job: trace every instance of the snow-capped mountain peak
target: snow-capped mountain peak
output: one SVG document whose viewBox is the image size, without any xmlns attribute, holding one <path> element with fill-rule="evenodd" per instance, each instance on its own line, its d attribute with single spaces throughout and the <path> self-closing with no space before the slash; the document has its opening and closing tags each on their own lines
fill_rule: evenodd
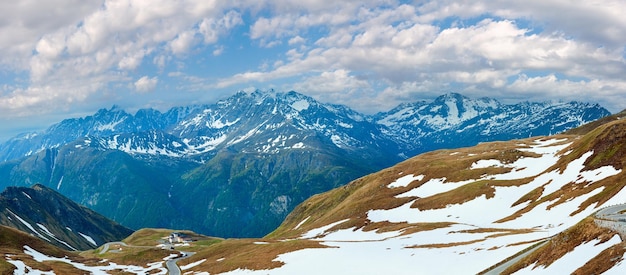
<svg viewBox="0 0 626 275">
<path fill-rule="evenodd" d="M 472 99 L 456 93 L 445 94 L 430 102 L 405 103 L 385 113 L 369 116 L 357 112 L 345 106 L 321 103 L 310 97 L 293 91 L 283 92 L 255 90 L 251 92 L 241 91 L 230 97 L 214 104 L 174 108 L 164 113 L 151 109 L 142 109 L 131 115 L 117 106 L 107 109 L 101 109 L 92 116 L 66 120 L 52 126 L 44 132 L 15 138 L 0 146 L 0 159 L 11 159 L 35 153 L 46 148 L 53 148 L 85 136 L 101 139 L 106 148 L 120 150 L 134 154 L 177 157 L 201 156 L 229 146 L 246 147 L 248 151 L 267 152 L 268 146 L 274 148 L 273 144 L 266 141 L 281 136 L 292 137 L 293 144 L 306 144 L 308 138 L 316 137 L 316 143 L 330 145 L 353 153 L 359 151 L 367 155 L 376 155 L 382 152 L 407 156 L 438 148 L 471 145 L 483 141 L 556 133 L 609 114 L 601 106 L 579 103 L 522 103 L 514 105 L 503 105 L 491 98 Z"/>
<path fill-rule="evenodd" d="M 577 103 L 554 104 L 532 103 L 505 105 L 489 99 L 470 99 L 457 94 L 445 95 L 434 101 L 403 104 L 386 113 L 369 116 L 355 111 L 345 106 L 324 103 L 296 92 L 255 91 L 238 93 L 217 103 L 173 108 L 167 111 L 139 110 L 134 115 L 115 108 L 101 110 L 91 116 L 65 120 L 35 135 L 10 140 L 0 146 L 0 160 L 14 160 L 0 164 L 0 171 L 8 185 L 41 182 L 64 191 L 68 196 L 133 226 L 152 226 L 175 223 L 220 236 L 264 235 L 276 225 L 291 209 L 314 193 L 319 193 L 424 152 L 440 148 L 458 148 L 493 140 L 506 140 L 559 132 L 609 114 L 606 110 L 596 105 Z M 190 218 L 164 219 L 162 215 L 151 215 L 149 219 L 138 218 L 137 205 L 148 205 L 146 195 L 157 199 L 159 212 L 172 214 L 172 209 L 187 208 Z M 106 191 L 139 186 L 144 190 L 123 196 Z M 186 207 L 180 205 L 191 198 L 199 203 Z M 227 226 L 218 222 L 225 219 L 233 220 Z M 196 205 L 203 205 L 203 210 L 198 210 Z"/>
</svg>

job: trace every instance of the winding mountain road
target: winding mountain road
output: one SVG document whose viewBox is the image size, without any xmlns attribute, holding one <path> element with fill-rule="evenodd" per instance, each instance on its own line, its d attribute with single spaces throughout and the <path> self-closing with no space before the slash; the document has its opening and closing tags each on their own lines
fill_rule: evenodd
<svg viewBox="0 0 626 275">
<path fill-rule="evenodd" d="M 102 246 L 102 250 L 98 253 L 101 254 L 103 254 L 107 252 L 110 248 L 111 245 L 118 245 L 128 247 L 128 245 L 126 243 L 122 242 L 108 242 L 110 243 L 106 243 Z"/>
<path fill-rule="evenodd" d="M 597 225 L 614 230 L 618 232 L 623 241 L 626 241 L 626 204 L 621 204 L 617 205 L 611 206 L 601 209 L 595 215 L 595 221 Z"/>
<path fill-rule="evenodd" d="M 179 251 L 183 256 L 172 259 L 166 260 L 165 264 L 169 275 L 181 275 L 181 271 L 177 264 L 178 261 L 184 259 L 194 256 L 195 252 L 189 252 Z M 123 242 L 110 242 L 104 244 L 99 254 L 104 254 L 109 251 L 111 246 L 117 245 L 127 247 L 131 247 L 152 248 L 148 246 L 132 246 L 127 244 Z"/>
<path fill-rule="evenodd" d="M 196 253 L 194 252 L 187 252 L 179 251 L 184 255 L 181 257 L 179 257 L 172 259 L 166 261 L 166 267 L 168 270 L 168 274 L 171 275 L 181 275 L 181 271 L 177 263 L 180 260 L 188 258 L 194 255 Z"/>
<path fill-rule="evenodd" d="M 626 241 L 626 204 L 615 205 L 607 207 L 600 210 L 594 215 L 596 224 L 599 226 L 611 229 L 618 232 L 622 240 Z M 537 245 L 537 246 L 527 251 L 516 256 L 505 262 L 501 263 L 489 270 L 481 273 L 482 274 L 499 274 L 507 268 L 520 260 L 543 245 Z"/>
</svg>

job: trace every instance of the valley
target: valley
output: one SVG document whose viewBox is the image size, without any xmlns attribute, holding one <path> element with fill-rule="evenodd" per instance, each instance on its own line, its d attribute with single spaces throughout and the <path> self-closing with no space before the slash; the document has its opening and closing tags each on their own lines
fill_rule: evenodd
<svg viewBox="0 0 626 275">
<path fill-rule="evenodd" d="M 472 147 L 438 150 L 419 155 L 382 170 L 357 179 L 346 185 L 313 196 L 294 208 L 278 228 L 261 238 L 205 238 L 174 249 L 195 253 L 177 262 L 184 274 L 296 274 L 343 273 L 378 274 L 452 273 L 461 274 L 524 274 L 529 273 L 588 274 L 592 273 L 619 274 L 623 272 L 624 244 L 619 228 L 626 198 L 625 147 L 626 120 L 616 115 L 599 126 L 576 133 L 483 143 Z M 121 265 L 136 265 L 142 268 L 155 268 L 153 273 L 161 275 L 172 252 L 158 247 L 159 241 L 174 230 L 141 229 L 122 241 L 130 248 L 115 252 L 110 249 L 101 254 L 103 247 L 80 253 L 81 261 L 95 262 L 104 261 Z M 37 266 L 36 253 L 22 245 L 13 245 L 10 254 L 17 255 L 31 266 Z M 8 256 L 4 250 L 4 259 L 14 262 L 16 256 Z M 511 260 L 515 259 L 501 269 L 494 269 Z M 440 265 L 447 260 L 455 264 Z"/>
</svg>

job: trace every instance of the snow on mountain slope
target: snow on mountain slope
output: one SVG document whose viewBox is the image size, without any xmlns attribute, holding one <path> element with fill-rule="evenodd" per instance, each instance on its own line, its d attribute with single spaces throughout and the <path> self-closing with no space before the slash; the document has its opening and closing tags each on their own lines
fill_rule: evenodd
<svg viewBox="0 0 626 275">
<path fill-rule="evenodd" d="M 163 267 L 166 260 L 148 263 L 146 267 L 134 265 L 123 265 L 109 262 L 109 263 L 102 262 L 97 265 L 92 263 L 88 264 L 74 261 L 66 257 L 60 258 L 46 255 L 26 245 L 25 244 L 23 253 L 28 256 L 32 257 L 32 260 L 39 263 L 44 262 L 54 262 L 63 263 L 74 268 L 78 272 L 87 272 L 91 274 L 108 274 L 108 272 L 123 272 L 129 274 L 166 274 L 167 269 Z M 20 259 L 14 259 L 15 255 L 6 255 L 6 261 L 15 266 L 14 274 L 55 274 L 54 272 L 49 273 L 30 266 Z"/>
<path fill-rule="evenodd" d="M 610 114 L 599 105 L 577 102 L 549 102 L 537 103 L 523 102 L 506 106 L 493 99 L 487 98 L 471 99 L 456 93 L 451 93 L 440 96 L 431 102 L 420 102 L 403 104 L 389 111 L 373 116 L 373 120 L 389 128 L 389 134 L 399 140 L 410 141 L 403 144 L 409 155 L 413 155 L 435 149 L 471 146 L 481 142 L 499 140 L 506 140 L 541 135 L 552 135 L 584 124 Z"/>
<path fill-rule="evenodd" d="M 601 238 L 577 228 L 591 225 L 583 221 L 604 206 L 626 203 L 624 160 L 626 149 L 621 146 L 625 140 L 626 121 L 621 120 L 604 125 L 584 136 L 560 136 L 481 144 L 475 147 L 453 150 L 442 150 L 420 155 L 390 168 L 355 181 L 348 185 L 311 198 L 296 208 L 279 229 L 265 238 L 275 241 L 300 240 L 316 241 L 328 248 L 309 248 L 283 253 L 273 260 L 285 264 L 270 270 L 235 269 L 224 274 L 474 274 L 482 272 L 514 255 L 535 245 L 558 245 L 571 247 L 548 265 L 532 262 L 519 272 L 570 273 L 598 263 L 597 257 L 623 242 L 618 233 L 605 229 L 593 229 L 604 232 Z M 626 266 L 617 264 L 624 255 L 611 254 L 617 261 L 610 262 L 602 261 L 603 269 L 614 273 L 625 272 Z M 568 243 L 573 237 L 585 239 L 577 243 Z M 562 234 L 576 234 L 568 237 Z"/>
<path fill-rule="evenodd" d="M 270 91 L 256 91 L 252 92 L 240 92 L 214 104 L 173 108 L 164 113 L 151 109 L 141 109 L 134 116 L 116 107 L 100 110 L 92 116 L 65 120 L 52 126 L 43 132 L 26 134 L 16 137 L 0 145 L 0 160 L 9 160 L 34 154 L 44 149 L 55 148 L 84 137 L 103 139 L 104 148 L 124 151 L 134 155 L 181 157 L 193 157 L 205 154 L 211 154 L 222 148 L 237 145 L 251 151 L 274 152 L 291 148 L 294 143 L 303 142 L 306 147 L 306 137 L 317 136 L 326 142 L 342 149 L 355 151 L 382 150 L 395 155 L 413 156 L 418 153 L 440 148 L 474 145 L 479 142 L 557 133 L 608 115 L 608 111 L 597 105 L 576 102 L 564 103 L 523 103 L 506 106 L 491 98 L 472 99 L 453 93 L 440 96 L 432 102 L 420 102 L 403 104 L 387 112 L 368 117 L 345 106 L 321 103 L 310 97 L 292 91 L 285 93 Z M 277 149 L 264 137 L 280 134 L 296 138 L 292 144 Z M 269 151 L 267 145 L 275 148 Z"/>
<path fill-rule="evenodd" d="M 17 187 L 9 187 L 0 194 L 0 225 L 12 227 L 26 232 L 60 248 L 71 251 L 92 249 L 104 243 L 128 236 L 132 231 L 64 197 L 55 191 L 39 184 L 31 188 Z"/>
</svg>

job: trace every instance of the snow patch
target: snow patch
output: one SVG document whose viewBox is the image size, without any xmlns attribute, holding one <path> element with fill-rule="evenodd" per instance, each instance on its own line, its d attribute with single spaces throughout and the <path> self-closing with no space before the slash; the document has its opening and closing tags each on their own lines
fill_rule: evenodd
<svg viewBox="0 0 626 275">
<path fill-rule="evenodd" d="M 319 228 L 313 229 L 305 233 L 300 237 L 303 239 L 310 239 L 314 238 L 319 237 L 325 233 L 326 231 L 335 226 L 345 222 L 349 220 L 350 219 L 345 219 L 327 225 Z"/>
<path fill-rule="evenodd" d="M 489 159 L 487 160 L 480 160 L 475 162 L 471 165 L 470 169 L 478 169 L 482 168 L 499 167 L 508 167 L 499 160 L 493 159 Z"/>
<path fill-rule="evenodd" d="M 119 120 L 106 124 L 100 125 L 96 127 L 95 128 L 96 131 L 114 131 L 116 126 L 123 122 L 126 118 L 126 117 L 123 118 Z"/>
<path fill-rule="evenodd" d="M 84 238 L 89 242 L 95 246 L 97 246 L 97 244 L 93 238 L 87 235 L 80 232 L 78 232 L 80 236 L 81 235 Z"/>
<path fill-rule="evenodd" d="M 294 229 L 295 230 L 296 230 L 302 226 L 310 217 L 309 215 L 308 217 L 303 220 L 299 223 L 298 223 Z"/>
<path fill-rule="evenodd" d="M 420 197 L 420 198 L 432 196 L 441 193 L 447 192 L 455 189 L 469 183 L 473 182 L 474 180 L 465 181 L 459 182 L 450 182 L 446 183 L 446 178 L 438 178 L 434 179 L 431 179 L 417 188 L 415 188 L 404 193 L 397 195 L 396 198 L 409 197 Z"/>
<path fill-rule="evenodd" d="M 411 174 L 402 177 L 391 183 L 386 186 L 389 188 L 407 187 L 411 182 L 418 180 L 416 181 L 421 181 L 424 177 L 424 175 L 421 175 L 415 176 Z"/>
<path fill-rule="evenodd" d="M 180 267 L 181 270 L 185 270 L 190 269 L 201 264 L 207 260 L 205 259 L 201 259 L 201 260 L 194 262 L 188 264 Z"/>
<path fill-rule="evenodd" d="M 295 102 L 291 105 L 291 107 L 299 112 L 304 110 L 308 109 L 310 105 L 308 101 L 303 99 Z"/>
<path fill-rule="evenodd" d="M 571 251 L 548 266 L 538 266 L 534 263 L 516 272 L 515 274 L 571 274 L 587 262 L 604 250 L 614 245 L 621 243 L 621 239 L 620 239 L 618 235 L 603 243 L 599 239 L 595 242 L 591 241 L 578 246 Z"/>
<path fill-rule="evenodd" d="M 61 177 L 57 185 L 57 190 L 59 190 L 62 184 L 64 176 L 61 176 Z"/>
<path fill-rule="evenodd" d="M 32 257 L 36 262 L 53 261 L 64 262 L 79 270 L 86 271 L 92 274 L 107 274 L 111 271 L 116 270 L 129 273 L 138 274 L 164 274 L 168 271 L 163 266 L 163 262 L 148 263 L 146 267 L 127 265 L 119 265 L 115 263 L 109 262 L 109 265 L 103 266 L 88 266 L 82 263 L 73 262 L 72 260 L 66 257 L 60 258 L 45 255 L 26 245 L 24 247 L 24 253 Z M 15 274 L 32 274 L 25 271 L 28 270 L 36 271 L 22 263 L 24 262 L 13 260 L 8 261 L 18 267 L 18 271 L 22 270 L 25 272 L 19 272 Z M 32 272 L 35 274 L 54 274 L 54 273 Z"/>
<path fill-rule="evenodd" d="M 344 128 L 348 129 L 352 129 L 354 126 L 350 124 L 339 121 L 337 121 L 337 125 Z"/>
<path fill-rule="evenodd" d="M 292 146 L 293 149 L 300 149 L 305 148 L 305 147 L 304 143 L 300 142 L 297 143 Z"/>
<path fill-rule="evenodd" d="M 227 120 L 225 121 L 227 122 L 223 122 L 220 120 L 216 120 L 214 121 L 210 124 L 207 123 L 207 126 L 211 128 L 218 129 L 231 126 L 239 122 L 241 118 L 237 118 L 235 121 L 231 122 Z"/>
<path fill-rule="evenodd" d="M 77 251 L 77 250 L 66 242 L 57 238 L 53 233 L 48 230 L 49 229 L 42 224 L 38 223 L 37 222 L 37 226 L 43 230 L 46 234 L 54 239 L 58 242 L 61 243 L 72 250 Z"/>
<path fill-rule="evenodd" d="M 50 242 L 50 240 L 44 236 L 38 231 L 29 223 L 17 215 L 7 208 L 6 210 L 19 220 L 20 222 L 28 228 L 34 233 L 36 234 L 41 238 L 49 242 Z"/>
<path fill-rule="evenodd" d="M 166 261 L 177 258 L 180 255 L 176 254 L 170 254 L 170 255 L 163 258 L 163 261 Z"/>
</svg>

